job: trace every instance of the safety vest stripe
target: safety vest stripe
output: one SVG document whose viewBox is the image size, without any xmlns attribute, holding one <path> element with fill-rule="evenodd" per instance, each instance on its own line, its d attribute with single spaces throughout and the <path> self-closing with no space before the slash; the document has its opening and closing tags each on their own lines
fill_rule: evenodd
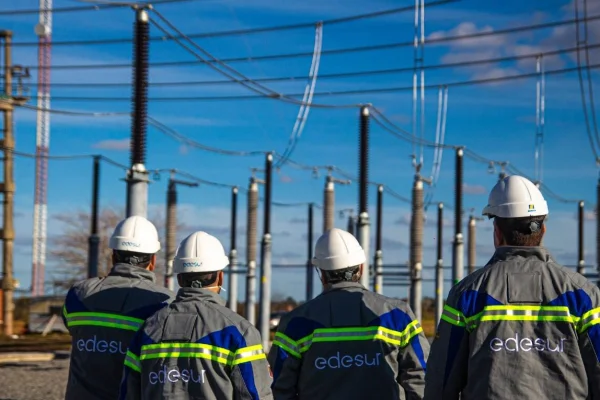
<svg viewBox="0 0 600 400">
<path fill-rule="evenodd" d="M 141 324 L 145 321 L 142 319 L 116 314 L 109 313 L 91 312 L 75 312 L 73 313 L 68 313 L 67 316 L 70 317 L 93 317 L 106 318 L 117 319 L 123 321 L 127 321 Z"/>
<path fill-rule="evenodd" d="M 139 373 L 141 373 L 141 368 L 138 366 L 134 364 L 129 360 L 127 359 L 124 360 L 124 365 L 135 371 Z"/>
<path fill-rule="evenodd" d="M 146 353 L 158 352 L 170 349 L 204 349 L 221 353 L 226 355 L 230 355 L 231 351 L 224 348 L 219 347 L 201 343 L 170 342 L 172 343 L 163 343 L 143 345 L 141 350 Z"/>
<path fill-rule="evenodd" d="M 592 326 L 600 323 L 600 308 L 595 308 L 583 314 L 579 322 L 578 332 L 582 333 L 588 329 Z"/>
<path fill-rule="evenodd" d="M 68 327 L 77 326 L 99 326 L 103 327 L 120 329 L 125 330 L 137 331 L 140 328 L 135 326 L 125 325 L 117 323 L 100 321 L 93 321 L 85 320 L 83 321 L 68 321 L 67 324 Z"/>
<path fill-rule="evenodd" d="M 324 342 L 353 341 L 381 340 L 387 343 L 401 347 L 405 347 L 409 344 L 413 337 L 424 331 L 416 319 L 410 323 L 402 332 L 397 331 L 384 327 L 378 326 L 347 328 L 321 328 L 317 329 L 311 334 L 299 340 L 295 348 L 291 348 L 287 342 L 285 344 L 273 342 L 285 350 L 292 350 L 290 354 L 307 352 L 313 343 Z"/>
<path fill-rule="evenodd" d="M 295 353 L 299 353 L 299 348 L 298 343 L 284 334 L 280 332 L 276 332 L 274 339 L 274 341 L 276 340 L 280 343 L 281 343 L 287 347 L 291 350 L 297 352 Z"/>
<path fill-rule="evenodd" d="M 466 325 L 466 320 L 464 315 L 460 311 L 456 310 L 446 304 L 443 308 L 443 310 L 441 318 L 445 321 L 451 324 L 456 326 L 463 327 Z"/>
<path fill-rule="evenodd" d="M 126 356 L 124 362 L 124 364 L 134 370 L 134 371 L 141 372 L 141 364 L 139 358 L 135 354 L 128 350 L 127 351 Z"/>
<path fill-rule="evenodd" d="M 231 362 L 232 365 L 236 365 L 257 360 L 266 358 L 262 345 L 258 345 L 250 346 L 243 348 L 237 350 Z"/>
<path fill-rule="evenodd" d="M 142 354 L 139 360 L 144 360 L 164 358 L 200 358 L 215 361 L 226 365 L 230 364 L 229 359 L 221 356 L 209 353 L 197 352 L 179 352 L 175 351 L 169 352 L 166 351 L 161 353 L 146 354 Z"/>
<path fill-rule="evenodd" d="M 136 331 L 140 328 L 144 321 L 140 319 L 108 313 L 88 312 L 80 312 L 68 313 L 65 306 L 63 309 L 63 313 L 67 321 L 67 327 L 78 326 L 99 326 L 127 330 Z"/>
<path fill-rule="evenodd" d="M 293 349 L 290 347 L 285 343 L 281 341 L 276 337 L 273 341 L 272 345 L 275 345 L 279 347 L 288 353 L 296 357 L 297 358 L 301 358 L 301 355 L 298 348 Z"/>
</svg>

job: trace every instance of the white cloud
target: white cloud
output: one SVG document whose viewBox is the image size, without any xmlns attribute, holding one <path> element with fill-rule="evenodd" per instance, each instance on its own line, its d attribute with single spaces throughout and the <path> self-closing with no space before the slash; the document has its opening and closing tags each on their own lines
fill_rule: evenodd
<svg viewBox="0 0 600 400">
<path fill-rule="evenodd" d="M 126 151 L 130 149 L 130 138 L 125 138 L 123 139 L 119 139 L 115 140 L 115 139 L 104 140 L 96 143 L 92 145 L 93 148 L 98 149 L 110 150 L 119 151 Z"/>
</svg>

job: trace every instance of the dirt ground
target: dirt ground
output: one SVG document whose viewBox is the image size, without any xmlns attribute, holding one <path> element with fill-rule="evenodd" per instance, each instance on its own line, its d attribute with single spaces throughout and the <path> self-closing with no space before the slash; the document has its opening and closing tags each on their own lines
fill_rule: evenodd
<svg viewBox="0 0 600 400">
<path fill-rule="evenodd" d="M 43 362 L 0 364 L 0 400 L 64 400 L 66 382 L 68 375 L 69 359 L 63 359 Z"/>
</svg>

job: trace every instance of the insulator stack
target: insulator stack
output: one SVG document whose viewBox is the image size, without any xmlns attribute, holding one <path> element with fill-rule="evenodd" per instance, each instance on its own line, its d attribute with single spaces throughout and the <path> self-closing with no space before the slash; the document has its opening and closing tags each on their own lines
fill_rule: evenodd
<svg viewBox="0 0 600 400">
<path fill-rule="evenodd" d="M 473 273 L 475 269 L 476 261 L 476 220 L 472 215 L 469 219 L 468 228 L 468 270 L 469 274 Z"/>
<path fill-rule="evenodd" d="M 253 178 L 250 185 L 250 189 L 248 193 L 247 227 L 247 236 L 246 253 L 247 263 L 255 262 L 257 257 L 257 221 L 258 199 L 258 189 L 257 184 Z"/>
<path fill-rule="evenodd" d="M 326 232 L 334 227 L 334 213 L 335 195 L 333 178 L 329 175 L 326 180 L 324 192 L 324 204 L 323 211 L 324 215 L 323 220 L 323 232 Z"/>
<path fill-rule="evenodd" d="M 149 28 L 147 10 L 138 10 L 138 15 L 134 24 L 134 38 L 133 57 L 134 61 L 133 80 L 133 106 L 131 154 L 131 165 L 140 164 L 145 164 L 146 158 L 147 111 L 148 95 L 148 76 L 149 54 Z"/>
</svg>

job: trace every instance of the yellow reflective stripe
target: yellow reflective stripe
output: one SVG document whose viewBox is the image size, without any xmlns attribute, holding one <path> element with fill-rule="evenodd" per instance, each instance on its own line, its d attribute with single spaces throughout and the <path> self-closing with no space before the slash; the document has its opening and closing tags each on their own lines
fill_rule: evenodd
<svg viewBox="0 0 600 400">
<path fill-rule="evenodd" d="M 299 340 L 298 343 L 300 353 L 306 352 L 313 343 L 324 342 L 353 341 L 380 340 L 390 344 L 405 347 L 409 344 L 413 337 L 424 331 L 416 319 L 410 323 L 402 332 L 397 331 L 381 326 L 358 327 L 338 328 L 321 328 L 317 329 L 311 334 Z"/>
<path fill-rule="evenodd" d="M 466 327 L 466 320 L 464 315 L 459 311 L 447 305 L 444 305 L 442 314 L 441 319 L 453 325 L 461 327 Z"/>
<path fill-rule="evenodd" d="M 284 334 L 280 332 L 276 332 L 274 339 L 272 344 L 279 347 L 288 353 L 298 358 L 302 357 L 301 356 L 300 351 L 298 344 L 293 340 Z"/>
<path fill-rule="evenodd" d="M 600 324 L 600 308 L 595 308 L 583 314 L 579 322 L 578 330 L 579 334 L 584 332 L 592 326 Z"/>
<path fill-rule="evenodd" d="M 67 327 L 78 326 L 97 326 L 120 329 L 127 330 L 136 331 L 140 328 L 144 321 L 144 320 L 136 318 L 109 313 L 91 312 L 80 312 L 68 313 L 64 307 L 63 312 L 67 321 Z"/>
<path fill-rule="evenodd" d="M 140 360 L 163 358 L 200 358 L 215 361 L 226 365 L 230 364 L 230 358 L 231 352 L 227 349 L 200 343 L 160 343 L 142 346 Z"/>
<path fill-rule="evenodd" d="M 231 361 L 231 365 L 237 365 L 243 363 L 254 361 L 260 359 L 265 359 L 266 357 L 264 351 L 263 346 L 259 344 L 238 349 L 235 353 Z"/>
<path fill-rule="evenodd" d="M 138 356 L 131 352 L 131 351 L 127 350 L 126 356 L 124 362 L 124 364 L 133 370 L 139 372 L 141 372 L 141 364 Z"/>
</svg>

